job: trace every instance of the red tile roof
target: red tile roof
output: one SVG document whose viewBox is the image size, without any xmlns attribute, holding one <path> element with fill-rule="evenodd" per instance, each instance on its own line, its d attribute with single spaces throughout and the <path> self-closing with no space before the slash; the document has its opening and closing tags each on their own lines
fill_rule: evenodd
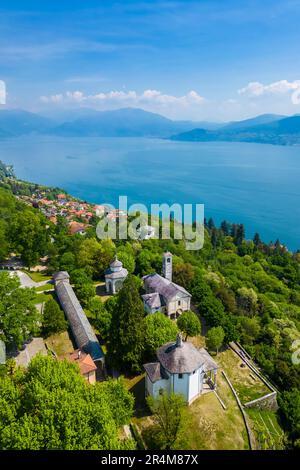
<svg viewBox="0 0 300 470">
<path fill-rule="evenodd" d="M 78 364 L 80 369 L 81 374 L 84 375 L 97 370 L 97 367 L 94 362 L 90 355 L 78 349 L 71 353 L 65 358 L 71 362 L 74 362 Z"/>
</svg>

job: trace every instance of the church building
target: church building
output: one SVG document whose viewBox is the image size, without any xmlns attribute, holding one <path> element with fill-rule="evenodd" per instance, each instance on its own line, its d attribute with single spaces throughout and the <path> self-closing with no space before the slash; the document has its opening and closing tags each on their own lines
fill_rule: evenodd
<svg viewBox="0 0 300 470">
<path fill-rule="evenodd" d="M 106 293 L 111 294 L 115 294 L 119 291 L 122 286 L 124 281 L 127 277 L 128 273 L 127 269 L 123 268 L 123 263 L 116 257 L 111 263 L 109 268 L 105 272 Z"/>
<path fill-rule="evenodd" d="M 162 312 L 169 316 L 171 319 L 175 319 L 184 311 L 190 310 L 191 294 L 182 287 L 172 281 L 172 254 L 168 252 L 163 254 L 162 276 L 156 273 L 151 274 L 143 277 L 144 287 L 146 294 L 142 295 L 145 311 L 147 313 L 154 313 L 158 311 Z"/>
<path fill-rule="evenodd" d="M 217 384 L 216 380 L 218 365 L 204 348 L 198 349 L 191 343 L 183 341 L 181 334 L 178 334 L 176 342 L 167 343 L 159 348 L 156 352 L 157 358 L 157 362 L 144 364 L 144 368 L 146 372 L 145 391 L 147 397 L 149 395 L 156 398 L 163 393 L 171 394 L 170 393 L 182 394 L 187 404 L 190 404 L 202 394 L 215 389 Z"/>
</svg>

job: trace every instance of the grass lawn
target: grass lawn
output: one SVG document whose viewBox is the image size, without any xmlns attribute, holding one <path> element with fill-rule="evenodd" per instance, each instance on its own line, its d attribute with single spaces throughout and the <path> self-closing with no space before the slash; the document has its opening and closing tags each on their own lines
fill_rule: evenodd
<svg viewBox="0 0 300 470">
<path fill-rule="evenodd" d="M 23 271 L 35 282 L 39 282 L 44 281 L 52 279 L 51 278 L 49 275 L 46 275 L 40 272 Z"/>
<path fill-rule="evenodd" d="M 185 420 L 182 438 L 186 449 L 197 450 L 240 450 L 249 449 L 248 441 L 244 422 L 240 411 L 230 388 L 223 378 L 219 374 L 218 381 L 218 393 L 225 404 L 227 409 L 223 409 L 214 392 L 212 392 L 202 395 L 185 410 Z"/>
<path fill-rule="evenodd" d="M 55 289 L 54 288 L 53 284 L 46 284 L 35 288 L 36 292 L 50 291 Z"/>
<path fill-rule="evenodd" d="M 184 450 L 243 450 L 249 448 L 246 431 L 243 419 L 234 397 L 228 385 L 223 378 L 219 377 L 219 393 L 228 408 L 224 410 L 216 396 L 213 392 L 208 393 L 201 396 L 188 407 L 185 408 L 184 415 L 183 428 L 176 448 Z M 133 420 L 134 424 L 138 427 L 148 448 L 152 449 L 151 428 L 153 425 L 153 419 L 148 409 L 145 404 L 144 395 L 145 388 L 144 381 L 144 376 L 138 376 L 133 379 L 126 379 L 127 387 L 137 396 L 136 401 L 136 412 Z"/>
<path fill-rule="evenodd" d="M 188 337 L 187 341 L 193 343 L 196 348 L 200 348 L 205 347 L 206 343 L 205 338 L 204 336 L 198 335 L 199 336 L 192 337 Z"/>
<path fill-rule="evenodd" d="M 183 428 L 175 448 L 186 450 L 240 450 L 249 449 L 248 438 L 243 418 L 234 396 L 221 371 L 225 371 L 237 392 L 242 403 L 258 398 L 270 392 L 267 386 L 247 367 L 241 367 L 242 361 L 230 348 L 212 356 L 220 367 L 217 377 L 217 393 L 227 408 L 224 410 L 214 392 L 210 392 L 202 395 L 189 406 L 184 408 Z M 258 448 L 280 448 L 283 433 L 277 420 L 276 413 L 269 411 L 262 411 L 246 409 L 250 423 L 256 438 Z M 153 450 L 153 426 L 154 422 L 149 409 L 146 404 L 144 396 L 145 392 L 145 382 L 144 373 L 135 377 L 125 378 L 126 386 L 134 395 L 136 400 L 135 413 L 132 421 L 138 428 L 148 448 Z M 199 336 L 187 339 L 197 347 L 205 347 L 205 337 Z"/>
<path fill-rule="evenodd" d="M 74 349 L 73 345 L 68 332 L 67 331 L 59 333 L 55 334 L 54 334 L 48 337 L 45 341 L 48 347 L 52 350 L 58 355 L 56 356 L 62 356 L 66 354 L 70 353 L 75 350 Z"/>
<path fill-rule="evenodd" d="M 243 419 L 234 397 L 226 381 L 219 374 L 218 381 L 219 386 L 218 392 L 228 409 L 224 410 L 213 392 L 208 393 L 201 396 L 188 407 L 184 410 L 182 433 L 181 431 L 176 448 L 184 450 L 198 450 L 203 449 L 220 450 L 235 449 L 239 450 L 248 449 L 248 441 Z M 133 421 L 140 431 L 149 449 L 153 445 L 150 431 L 153 424 L 153 420 L 149 410 L 146 405 L 144 397 L 145 389 L 144 374 L 131 378 L 125 378 L 126 385 L 136 398 L 136 412 Z"/>
<path fill-rule="evenodd" d="M 45 291 L 36 294 L 36 301 L 35 303 L 37 304 L 45 302 L 51 298 L 54 298 L 54 291 Z"/>
<path fill-rule="evenodd" d="M 280 426 L 278 419 L 277 413 L 273 411 L 252 409 L 245 409 L 250 419 L 251 426 L 254 432 L 255 437 L 257 444 L 257 449 L 283 449 L 283 441 L 284 435 L 283 431 Z"/>
<path fill-rule="evenodd" d="M 251 370 L 247 367 L 241 367 L 243 361 L 230 349 L 221 352 L 216 356 L 214 358 L 227 374 L 242 403 L 245 403 L 263 396 L 271 392 L 271 391 Z"/>
</svg>

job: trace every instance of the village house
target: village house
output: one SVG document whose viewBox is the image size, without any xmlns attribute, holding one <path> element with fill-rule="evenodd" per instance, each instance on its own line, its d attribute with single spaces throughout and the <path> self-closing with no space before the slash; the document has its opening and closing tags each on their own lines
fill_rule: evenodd
<svg viewBox="0 0 300 470">
<path fill-rule="evenodd" d="M 145 394 L 156 398 L 163 393 L 172 393 L 181 394 L 184 398 L 187 404 L 190 404 L 203 393 L 216 389 L 217 383 L 216 379 L 218 366 L 209 354 L 204 348 L 198 349 L 191 343 L 183 341 L 181 334 L 178 334 L 176 342 L 170 342 L 160 347 L 156 352 L 157 358 L 157 362 L 144 364 L 144 368 L 146 372 L 145 390 Z"/>
<path fill-rule="evenodd" d="M 97 367 L 90 355 L 78 349 L 71 353 L 64 357 L 64 358 L 73 363 L 76 363 L 79 367 L 81 375 L 91 384 L 94 384 L 96 381 L 96 375 Z"/>
<path fill-rule="evenodd" d="M 118 209 L 116 209 L 106 208 L 104 215 L 110 220 L 116 220 L 123 219 L 127 218 L 127 214 L 125 211 Z"/>
<path fill-rule="evenodd" d="M 75 221 L 71 221 L 68 228 L 69 234 L 74 235 L 76 234 L 85 235 L 88 225 Z"/>
<path fill-rule="evenodd" d="M 151 274 L 143 277 L 144 287 L 146 294 L 142 295 L 142 297 L 144 304 L 145 312 L 149 314 L 159 311 L 163 312 L 172 319 L 175 319 L 184 311 L 190 310 L 191 294 L 182 287 L 173 282 L 172 281 L 172 254 L 168 252 L 163 254 L 163 259 L 162 276 L 156 273 Z"/>
<path fill-rule="evenodd" d="M 106 293 L 111 294 L 115 294 L 119 291 L 122 286 L 124 281 L 127 277 L 128 273 L 127 269 L 123 268 L 123 263 L 116 257 L 111 263 L 109 268 L 105 272 Z"/>
</svg>

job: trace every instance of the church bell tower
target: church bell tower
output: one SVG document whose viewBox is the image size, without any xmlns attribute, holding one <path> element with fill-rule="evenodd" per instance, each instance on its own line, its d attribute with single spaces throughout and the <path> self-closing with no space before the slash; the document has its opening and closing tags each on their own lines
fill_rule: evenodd
<svg viewBox="0 0 300 470">
<path fill-rule="evenodd" d="M 163 259 L 162 272 L 163 278 L 164 276 L 167 280 L 172 281 L 172 254 L 169 252 L 167 252 L 163 254 Z"/>
</svg>

